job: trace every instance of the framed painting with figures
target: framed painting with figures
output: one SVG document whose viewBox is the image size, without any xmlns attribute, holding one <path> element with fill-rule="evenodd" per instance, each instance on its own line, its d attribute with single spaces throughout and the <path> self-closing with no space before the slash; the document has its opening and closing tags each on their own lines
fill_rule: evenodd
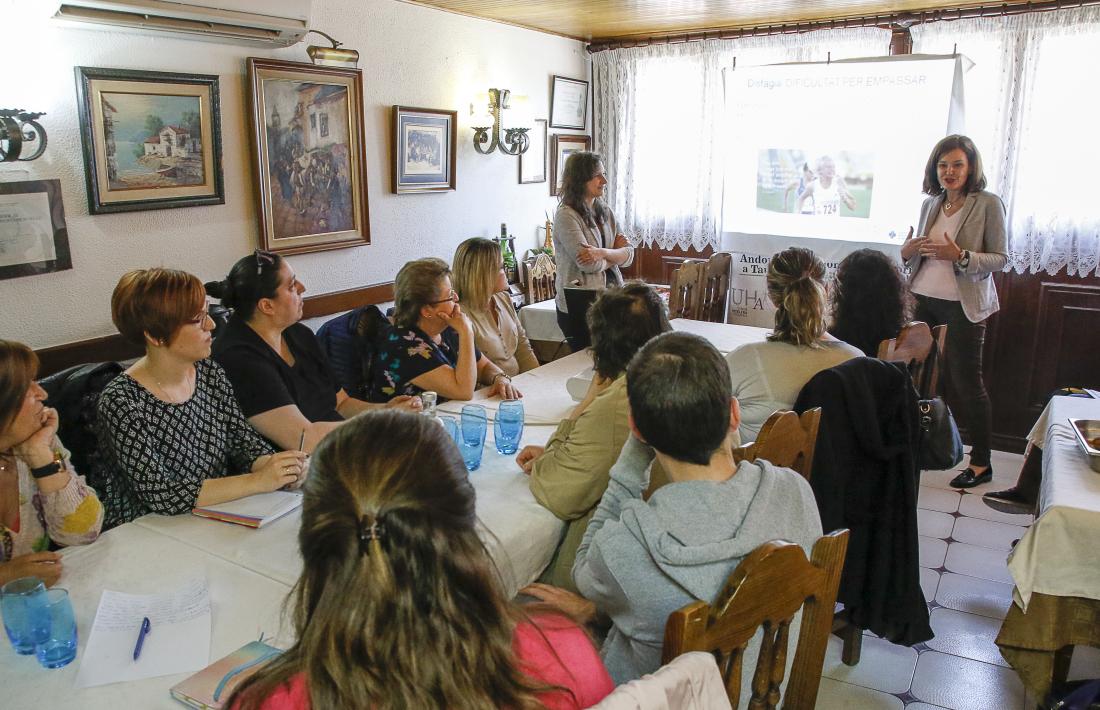
<svg viewBox="0 0 1100 710">
<path fill-rule="evenodd" d="M 252 105 L 252 131 L 260 237 L 264 249 L 283 254 L 303 253 L 370 244 L 363 120 L 362 75 L 360 70 L 256 58 L 248 58 L 248 72 Z"/>
<path fill-rule="evenodd" d="M 397 194 L 426 192 L 455 191 L 456 184 L 457 111 L 408 107 L 396 105 L 392 109 L 393 158 L 392 171 L 392 191 Z"/>
</svg>

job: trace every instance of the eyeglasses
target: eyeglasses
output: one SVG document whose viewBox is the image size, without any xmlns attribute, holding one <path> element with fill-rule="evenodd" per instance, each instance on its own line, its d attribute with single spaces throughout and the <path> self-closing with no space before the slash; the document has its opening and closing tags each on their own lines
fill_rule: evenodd
<svg viewBox="0 0 1100 710">
<path fill-rule="evenodd" d="M 276 255 L 271 252 L 259 249 L 254 250 L 254 256 L 257 268 L 256 274 L 258 276 L 262 275 L 263 265 L 265 264 L 274 264 Z"/>
<path fill-rule="evenodd" d="M 447 298 L 429 302 L 430 305 L 435 305 L 447 302 L 459 302 L 459 297 L 457 293 L 452 289 L 449 294 Z"/>
<path fill-rule="evenodd" d="M 208 308 L 201 311 L 195 318 L 185 321 L 185 323 L 195 325 L 201 325 L 210 317 Z"/>
</svg>

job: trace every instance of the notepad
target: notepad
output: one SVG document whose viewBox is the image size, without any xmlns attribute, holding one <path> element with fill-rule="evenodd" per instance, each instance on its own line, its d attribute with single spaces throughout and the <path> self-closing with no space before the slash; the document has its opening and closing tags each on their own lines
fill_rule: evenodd
<svg viewBox="0 0 1100 710">
<path fill-rule="evenodd" d="M 300 507 L 302 503 L 302 493 L 294 491 L 275 491 L 267 493 L 257 494 L 233 501 L 191 510 L 194 515 L 255 528 L 260 528 Z"/>
<path fill-rule="evenodd" d="M 170 692 L 173 698 L 191 707 L 201 710 L 220 710 L 238 685 L 264 665 L 283 652 L 261 641 L 253 641 L 171 688 Z"/>
</svg>

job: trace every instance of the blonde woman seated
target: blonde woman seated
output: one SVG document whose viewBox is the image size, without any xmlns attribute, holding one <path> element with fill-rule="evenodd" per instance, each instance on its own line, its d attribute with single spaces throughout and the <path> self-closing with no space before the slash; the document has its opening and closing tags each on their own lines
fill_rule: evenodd
<svg viewBox="0 0 1100 710">
<path fill-rule="evenodd" d="M 476 347 L 509 377 L 537 367 L 538 362 L 508 295 L 508 285 L 500 246 L 491 240 L 482 238 L 472 238 L 461 243 L 456 251 L 453 264 L 454 287 L 473 326 Z"/>
<path fill-rule="evenodd" d="M 203 284 L 197 277 L 182 271 L 157 268 L 129 272 L 122 277 L 111 296 L 112 318 L 123 337 L 135 344 L 145 344 L 145 355 L 104 388 L 97 406 L 99 438 L 104 450 L 103 469 L 97 479 L 107 481 L 104 497 L 107 527 L 128 522 L 147 513 L 182 514 L 197 506 L 212 505 L 297 484 L 303 471 L 304 453 L 296 450 L 274 453 L 268 443 L 247 423 L 221 366 L 209 359 L 214 324 L 207 311 Z"/>
<path fill-rule="evenodd" d="M 492 386 L 491 395 L 513 400 L 522 396 L 505 372 L 475 348 L 473 324 L 460 306 L 451 282 L 451 270 L 443 259 L 424 258 L 406 263 L 396 276 L 394 327 L 378 345 L 378 365 L 374 368 L 371 401 L 388 401 L 397 395 L 417 395 L 424 391 L 434 391 L 443 399 L 469 400 L 479 386 Z"/>
<path fill-rule="evenodd" d="M 826 295 L 824 283 L 825 269 L 823 262 L 809 249 L 792 247 L 774 255 L 770 261 L 767 274 L 768 296 L 776 308 L 774 329 L 765 342 L 743 345 L 726 356 L 732 380 L 733 395 L 739 401 L 742 415 L 739 432 L 742 443 L 754 441 L 767 418 L 775 411 L 791 409 L 802 387 L 817 373 L 863 354 L 860 350 L 826 333 Z"/>
<path fill-rule="evenodd" d="M 57 438 L 58 412 L 44 405 L 47 393 L 35 381 L 39 361 L 31 349 L 20 343 L 0 340 L 0 585 L 24 577 L 38 577 L 51 587 L 62 573 L 61 555 L 48 551 L 51 541 L 60 545 L 88 544 L 97 538 L 103 521 L 103 508 L 96 494 L 72 468 L 68 452 Z"/>
</svg>

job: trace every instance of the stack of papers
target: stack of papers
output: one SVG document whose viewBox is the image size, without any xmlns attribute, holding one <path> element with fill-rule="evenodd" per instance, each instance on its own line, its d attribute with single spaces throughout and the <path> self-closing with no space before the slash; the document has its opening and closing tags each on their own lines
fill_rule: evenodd
<svg viewBox="0 0 1100 710">
<path fill-rule="evenodd" d="M 301 506 L 302 502 L 302 493 L 295 491 L 275 491 L 250 496 L 230 502 L 193 509 L 192 513 L 197 516 L 205 517 L 255 528 L 259 528 L 287 514 Z"/>
</svg>

